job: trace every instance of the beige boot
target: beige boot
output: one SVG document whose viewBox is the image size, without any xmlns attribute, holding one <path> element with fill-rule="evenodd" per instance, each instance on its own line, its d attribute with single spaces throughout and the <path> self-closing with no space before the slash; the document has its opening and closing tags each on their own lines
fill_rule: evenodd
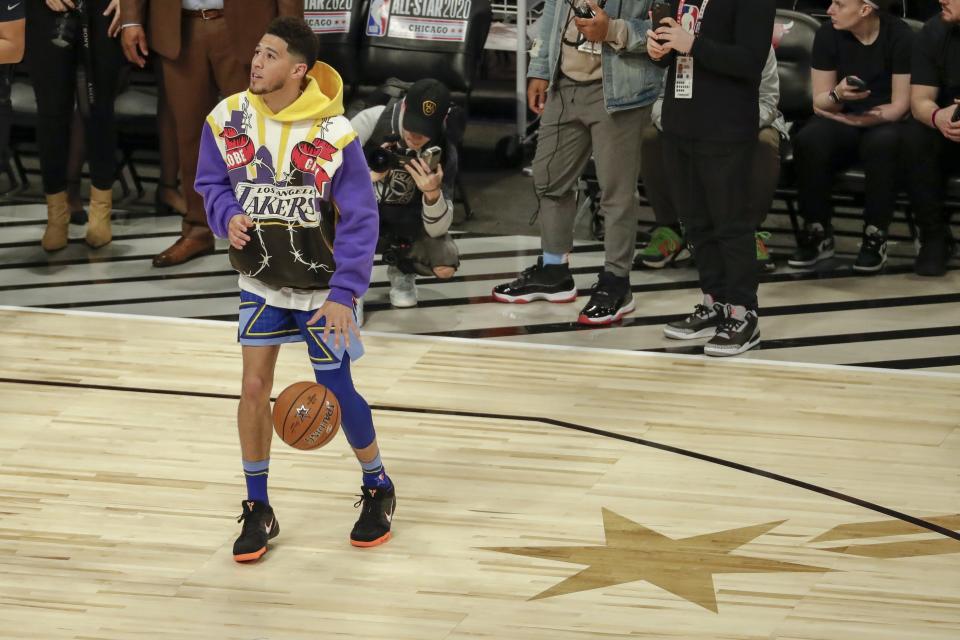
<svg viewBox="0 0 960 640">
<path fill-rule="evenodd" d="M 66 191 L 46 195 L 48 222 L 41 241 L 41 245 L 45 251 L 56 251 L 64 248 L 68 242 L 68 229 L 70 218 L 70 212 Z"/>
<path fill-rule="evenodd" d="M 99 248 L 111 242 L 112 238 L 111 224 L 112 202 L 112 190 L 101 190 L 91 186 L 88 226 L 86 237 L 86 243 L 93 248 Z"/>
</svg>

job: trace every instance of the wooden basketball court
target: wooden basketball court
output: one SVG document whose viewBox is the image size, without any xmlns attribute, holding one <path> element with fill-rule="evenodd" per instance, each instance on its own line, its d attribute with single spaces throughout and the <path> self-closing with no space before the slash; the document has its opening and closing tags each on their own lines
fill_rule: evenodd
<svg viewBox="0 0 960 640">
<path fill-rule="evenodd" d="M 672 638 L 818 640 L 957 639 L 960 633 L 960 376 L 589 349 L 376 334 L 366 335 L 367 356 L 354 367 L 358 387 L 373 405 L 385 463 L 399 490 L 393 541 L 364 551 L 348 544 L 360 474 L 343 437 L 316 452 L 296 452 L 275 440 L 271 463 L 271 500 L 283 529 L 262 562 L 248 566 L 231 561 L 244 485 L 234 424 L 241 363 L 233 323 L 37 311 L 0 307 L 0 634 L 2 638 L 73 639 L 189 638 L 226 639 L 374 638 L 419 640 Z M 274 392 L 311 375 L 301 344 L 283 348 Z"/>
</svg>

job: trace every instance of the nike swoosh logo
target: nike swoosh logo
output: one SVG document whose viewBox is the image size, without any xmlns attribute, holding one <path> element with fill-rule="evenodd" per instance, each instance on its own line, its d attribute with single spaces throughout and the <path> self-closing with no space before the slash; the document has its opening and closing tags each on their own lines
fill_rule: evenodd
<svg viewBox="0 0 960 640">
<path fill-rule="evenodd" d="M 22 3 L 19 2 L 12 5 L 8 5 L 7 8 L 8 12 L 9 11 L 17 7 Z"/>
<path fill-rule="evenodd" d="M 266 534 L 269 535 L 272 531 L 274 524 L 275 520 L 271 520 L 270 524 L 264 525 L 264 526 Z"/>
<path fill-rule="evenodd" d="M 392 511 L 387 513 L 386 512 L 385 516 L 388 521 L 392 523 L 392 519 L 393 513 Z"/>
</svg>

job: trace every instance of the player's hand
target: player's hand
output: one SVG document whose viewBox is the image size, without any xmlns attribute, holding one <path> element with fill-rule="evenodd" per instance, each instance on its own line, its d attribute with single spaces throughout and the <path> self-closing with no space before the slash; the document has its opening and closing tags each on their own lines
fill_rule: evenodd
<svg viewBox="0 0 960 640">
<path fill-rule="evenodd" d="M 661 46 L 665 47 L 668 51 L 672 50 L 684 55 L 688 54 L 692 49 L 694 42 L 694 36 L 686 31 L 677 21 L 672 18 L 667 18 L 662 21 L 662 25 L 655 30 L 655 37 L 662 42 Z"/>
<path fill-rule="evenodd" d="M 230 220 L 228 224 L 228 238 L 231 246 L 241 251 L 251 239 L 245 232 L 254 225 L 253 219 L 244 214 L 236 214 Z"/>
<path fill-rule="evenodd" d="M 359 330 L 354 319 L 354 310 L 350 307 L 327 299 L 323 304 L 308 321 L 307 325 L 315 325 L 321 318 L 325 318 L 325 323 L 322 338 L 325 343 L 329 344 L 328 339 L 331 332 L 334 336 L 333 347 L 338 348 L 342 337 L 345 349 L 350 347 L 350 337 L 352 332 L 359 339 Z"/>
<path fill-rule="evenodd" d="M 946 107 L 939 110 L 934 118 L 934 122 L 937 129 L 941 132 L 944 137 L 953 142 L 960 143 L 960 121 L 954 122 L 950 122 L 956 109 L 960 109 L 960 100 L 955 100 L 954 108 Z"/>
<path fill-rule="evenodd" d="M 120 21 L 119 0 L 111 0 L 107 7 L 104 11 L 102 15 L 109 16 L 112 14 L 112 18 L 107 30 L 108 36 L 112 38 L 117 36 L 120 31 Z"/>
<path fill-rule="evenodd" d="M 528 106 L 531 111 L 538 115 L 543 113 L 547 97 L 548 80 L 537 78 L 531 78 L 528 82 L 527 92 Z"/>
<path fill-rule="evenodd" d="M 45 3 L 48 8 L 56 12 L 63 12 L 75 9 L 75 2 L 72 0 L 45 0 Z"/>
<path fill-rule="evenodd" d="M 860 90 L 847 83 L 846 78 L 845 78 L 833 89 L 842 102 L 853 102 L 865 99 L 871 94 L 869 89 Z"/>
<path fill-rule="evenodd" d="M 407 165 L 407 171 L 414 180 L 419 190 L 425 194 L 440 191 L 442 183 L 443 173 L 442 169 L 439 165 L 435 171 L 431 171 L 430 167 L 421 158 L 412 158 Z"/>
<path fill-rule="evenodd" d="M 148 53 L 148 48 L 147 39 L 143 27 L 139 25 L 133 25 L 122 29 L 121 36 L 122 49 L 127 60 L 141 68 L 145 66 Z"/>
<path fill-rule="evenodd" d="M 589 19 L 575 18 L 574 22 L 579 32 L 590 42 L 603 42 L 606 38 L 609 26 L 609 16 L 604 10 L 598 6 L 594 0 L 587 0 L 587 4 L 594 13 L 594 17 Z"/>
</svg>

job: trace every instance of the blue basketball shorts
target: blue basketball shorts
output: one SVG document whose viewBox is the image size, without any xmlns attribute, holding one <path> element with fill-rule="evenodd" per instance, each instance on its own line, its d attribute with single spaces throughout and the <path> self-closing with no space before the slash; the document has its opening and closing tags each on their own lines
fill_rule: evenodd
<svg viewBox="0 0 960 640">
<path fill-rule="evenodd" d="M 243 346 L 264 346 L 306 341 L 310 362 L 315 370 L 339 369 L 345 352 L 353 362 L 363 356 L 364 350 L 358 335 L 351 335 L 350 347 L 345 350 L 342 338 L 339 347 L 334 347 L 332 333 L 325 342 L 322 336 L 326 318 L 321 318 L 315 326 L 306 324 L 315 312 L 281 308 L 268 305 L 262 297 L 240 290 L 238 341 Z"/>
</svg>

